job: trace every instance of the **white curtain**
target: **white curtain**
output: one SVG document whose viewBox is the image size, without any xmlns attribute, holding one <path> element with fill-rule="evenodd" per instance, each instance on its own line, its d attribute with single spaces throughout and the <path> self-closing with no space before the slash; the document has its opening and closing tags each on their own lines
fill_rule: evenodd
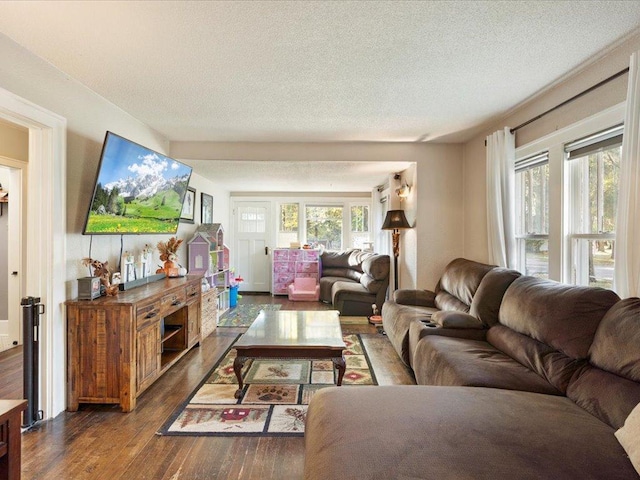
<svg viewBox="0 0 640 480">
<path fill-rule="evenodd" d="M 516 255 L 515 236 L 515 220 L 514 193 L 515 173 L 514 169 L 515 159 L 515 136 L 511 133 L 509 128 L 505 127 L 503 131 L 498 131 L 487 137 L 487 223 L 489 263 L 504 267 L 515 268 Z"/>
<path fill-rule="evenodd" d="M 623 298 L 634 296 L 640 296 L 640 78 L 639 51 L 631 55 L 623 139 L 621 164 L 619 175 L 619 188 L 616 226 L 614 286 L 617 293 Z"/>
</svg>

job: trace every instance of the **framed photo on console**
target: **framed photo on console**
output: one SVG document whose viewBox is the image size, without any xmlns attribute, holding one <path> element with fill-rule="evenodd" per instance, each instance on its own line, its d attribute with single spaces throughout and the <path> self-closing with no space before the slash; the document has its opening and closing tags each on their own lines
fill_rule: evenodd
<svg viewBox="0 0 640 480">
<path fill-rule="evenodd" d="M 195 202 L 196 194 L 196 190 L 188 186 L 186 193 L 180 218 L 180 223 L 194 223 Z"/>
<path fill-rule="evenodd" d="M 204 224 L 213 223 L 213 197 L 205 193 L 201 193 L 201 223 Z"/>
</svg>

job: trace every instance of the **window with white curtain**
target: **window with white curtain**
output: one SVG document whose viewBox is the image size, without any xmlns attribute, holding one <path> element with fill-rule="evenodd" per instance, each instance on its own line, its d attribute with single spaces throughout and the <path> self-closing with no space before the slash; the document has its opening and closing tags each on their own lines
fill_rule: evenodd
<svg viewBox="0 0 640 480">
<path fill-rule="evenodd" d="M 350 227 L 351 247 L 366 250 L 370 250 L 372 247 L 372 241 L 370 227 L 370 209 L 369 205 L 351 205 L 350 210 Z"/>
<path fill-rule="evenodd" d="M 544 152 L 516 160 L 515 167 L 516 232 L 517 250 L 517 269 L 526 275 L 549 279 L 549 161 L 548 152 Z"/>
<path fill-rule="evenodd" d="M 581 285 L 598 286 L 611 289 L 613 285 L 616 210 L 623 127 L 617 126 L 565 145 L 569 179 L 570 249 L 573 283 Z"/>
<path fill-rule="evenodd" d="M 320 245 L 329 250 L 342 250 L 343 226 L 343 205 L 305 205 L 306 243 L 313 245 Z"/>
<path fill-rule="evenodd" d="M 277 245 L 281 247 L 289 246 L 292 243 L 300 241 L 299 232 L 299 203 L 283 203 L 279 205 L 279 217 L 278 224 Z"/>
</svg>

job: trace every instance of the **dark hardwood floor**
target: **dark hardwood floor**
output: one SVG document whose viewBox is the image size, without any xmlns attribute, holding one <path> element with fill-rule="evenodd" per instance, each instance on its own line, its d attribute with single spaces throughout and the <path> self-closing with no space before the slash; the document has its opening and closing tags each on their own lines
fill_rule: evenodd
<svg viewBox="0 0 640 480">
<path fill-rule="evenodd" d="M 159 436 L 155 433 L 176 407 L 187 397 L 216 362 L 243 328 L 219 327 L 175 365 L 138 398 L 137 408 L 131 413 L 121 413 L 117 407 L 97 405 L 83 405 L 78 412 L 65 412 L 50 420 L 42 422 L 22 435 L 22 479 L 99 479 L 112 480 L 161 479 L 165 480 L 198 479 L 301 479 L 304 457 L 304 438 L 196 437 Z M 370 325 L 344 325 L 344 332 L 360 333 L 375 370 L 379 384 L 414 384 L 414 379 L 398 358 L 387 338 Z M 16 356 L 5 352 L 0 357 L 0 398 L 21 398 L 21 372 L 15 377 Z M 240 303 L 282 303 L 282 309 L 329 309 L 321 303 L 293 303 L 282 297 L 244 294 Z"/>
</svg>

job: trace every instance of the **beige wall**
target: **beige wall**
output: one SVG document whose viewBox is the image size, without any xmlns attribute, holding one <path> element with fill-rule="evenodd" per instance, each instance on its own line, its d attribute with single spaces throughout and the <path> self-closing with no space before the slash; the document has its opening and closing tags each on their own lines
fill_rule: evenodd
<svg viewBox="0 0 640 480">
<path fill-rule="evenodd" d="M 635 51 L 640 50 L 640 34 L 636 34 L 598 57 L 574 74 L 564 79 L 506 115 L 504 119 L 494 124 L 479 135 L 464 144 L 463 148 L 464 196 L 464 255 L 468 258 L 487 262 L 488 252 L 486 221 L 486 181 L 484 140 L 486 136 L 506 126 L 512 128 L 542 113 L 629 66 L 630 55 Z M 521 146 L 550 133 L 581 120 L 625 100 L 628 75 L 625 74 L 617 79 L 538 120 L 516 132 L 516 146 Z"/>
<path fill-rule="evenodd" d="M 0 65 L 0 87 L 66 118 L 68 123 L 67 140 L 67 212 L 60 211 L 60 206 L 52 205 L 52 215 L 66 216 L 67 228 L 66 242 L 67 246 L 66 279 L 58 279 L 67 282 L 68 298 L 76 295 L 76 278 L 87 275 L 87 270 L 80 265 L 81 258 L 89 255 L 90 238 L 81 234 L 97 171 L 102 143 L 107 129 L 157 151 L 168 153 L 169 142 L 159 134 L 111 103 L 74 80 L 65 75 L 5 37 L 0 35 L 0 57 L 3 61 Z M 94 258 L 109 261 L 111 265 L 116 265 L 120 250 L 120 236 L 94 236 L 91 254 Z M 124 248 L 136 249 L 147 243 L 154 245 L 164 236 L 124 236 Z M 209 188 L 206 180 L 195 176 L 194 180 L 200 188 Z M 189 224 L 180 224 L 179 236 L 191 228 Z"/>
<path fill-rule="evenodd" d="M 26 128 L 6 122 L 0 119 L 0 156 L 8 157 L 9 158 L 26 162 L 28 159 L 28 131 Z"/>
</svg>

